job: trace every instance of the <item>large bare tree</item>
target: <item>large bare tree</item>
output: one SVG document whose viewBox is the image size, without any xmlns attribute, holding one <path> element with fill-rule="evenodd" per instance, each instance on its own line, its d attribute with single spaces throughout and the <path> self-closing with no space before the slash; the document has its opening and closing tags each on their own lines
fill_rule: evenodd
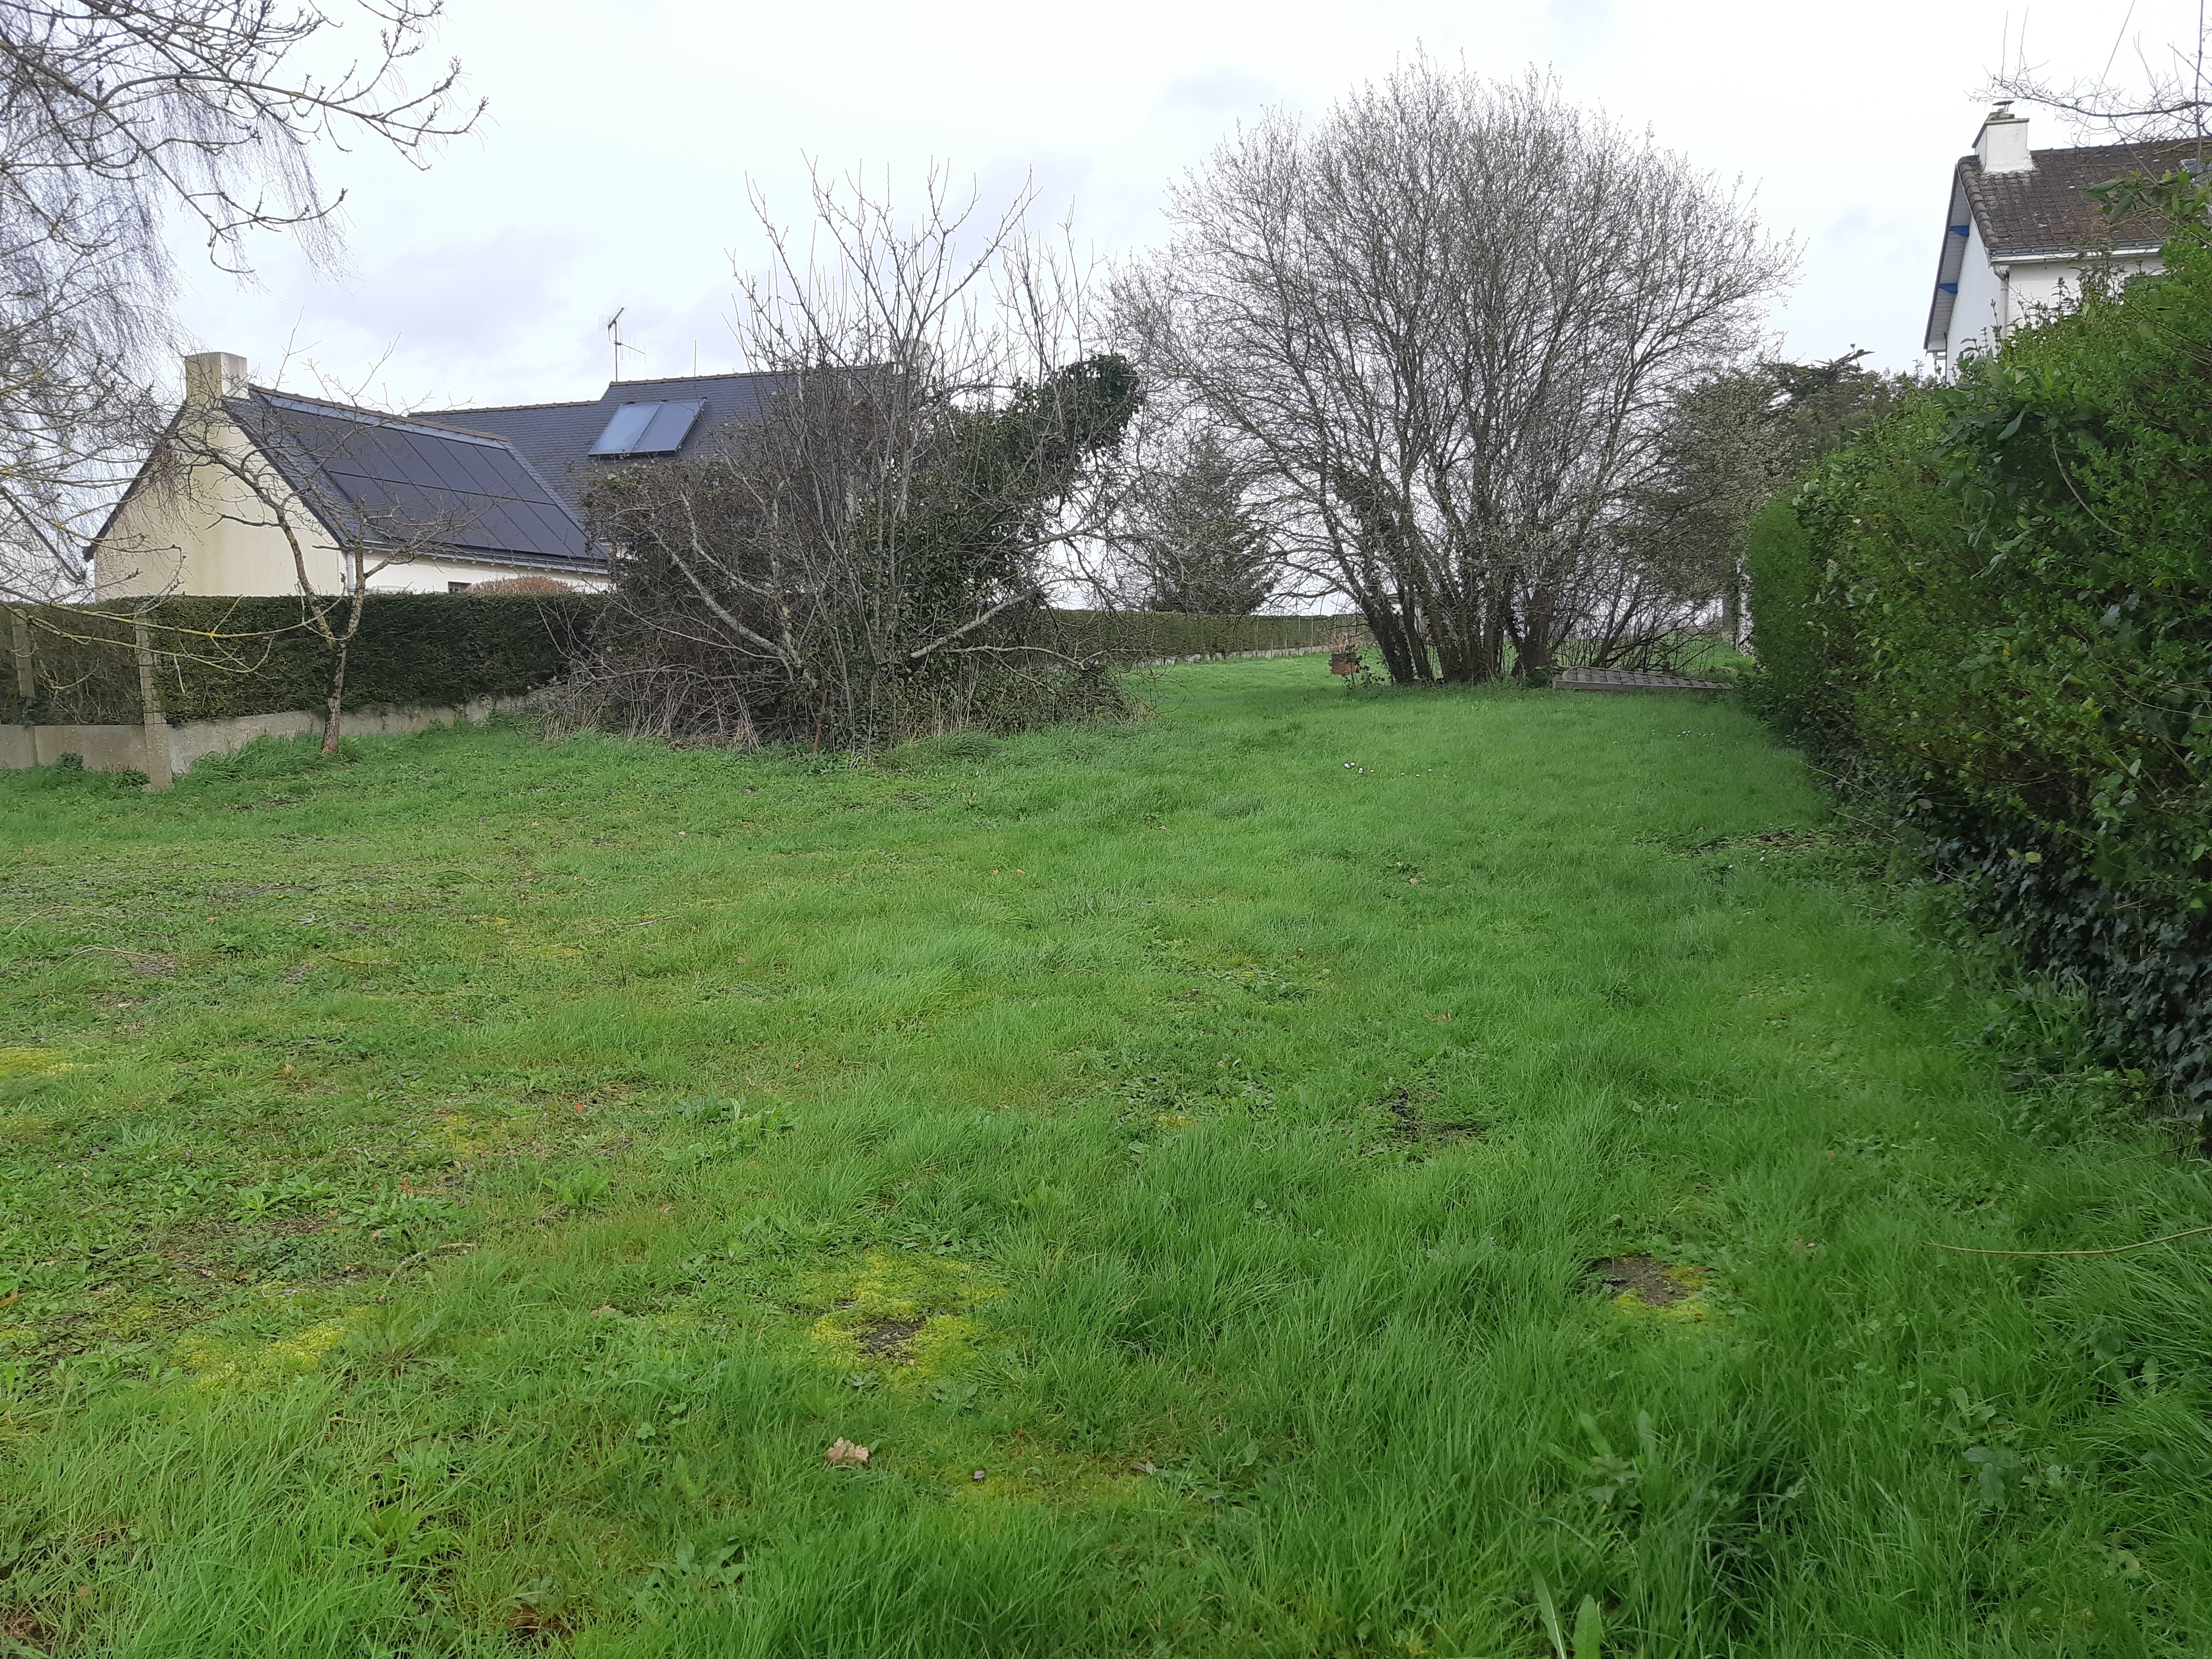
<svg viewBox="0 0 2212 1659">
<path fill-rule="evenodd" d="M 73 554 L 86 518 L 105 507 L 161 422 L 148 388 L 173 355 L 170 309 L 179 271 L 167 235 L 178 222 L 198 228 L 220 270 L 250 276 L 256 233 L 286 232 L 326 268 L 340 255 L 333 215 L 343 199 L 319 188 L 313 163 L 318 148 L 370 140 L 420 163 L 439 141 L 469 129 L 481 109 L 458 98 L 459 64 L 445 63 L 407 84 L 442 9 L 442 0 L 0 0 L 0 595 L 39 600 L 71 591 L 83 577 Z"/>
<path fill-rule="evenodd" d="M 1763 234 L 1746 199 L 1645 137 L 1568 104 L 1547 78 L 1492 83 L 1419 58 L 1351 95 L 1312 125 L 1277 111 L 1226 142 L 1170 196 L 1171 238 L 1117 283 L 1118 316 L 1146 373 L 1228 439 L 1290 561 L 1348 596 L 1364 612 L 1394 679 L 1469 681 L 1546 671 L 1571 647 L 1620 660 L 1695 622 L 1712 595 L 1681 592 L 1665 571 L 1641 565 L 1620 532 L 1626 501 L 1652 460 L 1656 414 L 1672 392 L 1747 350 L 1765 300 L 1788 277 L 1792 252 Z"/>
</svg>

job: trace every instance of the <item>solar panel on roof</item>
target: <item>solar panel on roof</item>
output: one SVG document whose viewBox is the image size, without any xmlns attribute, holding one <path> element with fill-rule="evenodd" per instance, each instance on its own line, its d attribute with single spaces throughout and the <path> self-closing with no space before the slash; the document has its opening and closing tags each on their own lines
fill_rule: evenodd
<svg viewBox="0 0 2212 1659">
<path fill-rule="evenodd" d="M 594 455 L 627 454 L 635 452 L 648 425 L 662 406 L 658 403 L 635 403 L 621 405 L 611 416 L 589 453 Z"/>
<path fill-rule="evenodd" d="M 672 453 L 679 450 L 705 404 L 701 400 L 662 402 L 634 450 L 641 453 Z"/>
<path fill-rule="evenodd" d="M 625 404 L 617 410 L 588 453 L 595 456 L 665 454 L 678 452 L 705 406 L 703 399 Z"/>
</svg>

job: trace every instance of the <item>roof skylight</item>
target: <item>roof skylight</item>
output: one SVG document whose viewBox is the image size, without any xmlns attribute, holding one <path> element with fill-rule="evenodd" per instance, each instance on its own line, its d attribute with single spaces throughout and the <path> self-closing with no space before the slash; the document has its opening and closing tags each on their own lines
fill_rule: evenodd
<svg viewBox="0 0 2212 1659">
<path fill-rule="evenodd" d="M 704 407 L 703 400 L 625 403 L 615 411 L 589 453 L 595 456 L 630 456 L 673 453 L 679 450 Z"/>
</svg>

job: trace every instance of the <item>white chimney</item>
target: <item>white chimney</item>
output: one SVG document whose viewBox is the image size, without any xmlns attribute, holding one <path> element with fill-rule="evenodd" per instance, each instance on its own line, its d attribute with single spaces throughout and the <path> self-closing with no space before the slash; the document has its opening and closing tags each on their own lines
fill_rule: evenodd
<svg viewBox="0 0 2212 1659">
<path fill-rule="evenodd" d="M 243 396 L 247 389 L 247 360 L 240 356 L 221 352 L 204 352 L 185 356 L 185 400 L 188 405 L 210 405 L 223 398 Z"/>
<path fill-rule="evenodd" d="M 2028 120 L 2013 114 L 2010 100 L 1996 103 L 1977 137 L 1974 148 L 1984 173 L 1993 174 L 2021 173 L 2033 170 L 2034 164 L 2029 145 Z"/>
</svg>

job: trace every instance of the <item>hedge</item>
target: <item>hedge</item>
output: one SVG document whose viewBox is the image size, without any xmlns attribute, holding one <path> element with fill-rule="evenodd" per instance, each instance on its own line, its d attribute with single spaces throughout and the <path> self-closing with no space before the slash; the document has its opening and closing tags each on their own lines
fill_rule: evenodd
<svg viewBox="0 0 2212 1659">
<path fill-rule="evenodd" d="M 1956 884 L 1972 915 L 2033 965 L 2081 988 L 2108 1048 L 2151 1063 L 2203 1109 L 2212 1102 L 2212 247 L 2200 228 L 2167 243 L 2164 273 L 2087 295 L 2077 312 L 2012 334 L 1996 353 L 1966 360 L 1953 386 L 1928 388 L 1820 466 L 1788 506 L 1763 519 L 1751 548 L 1757 696 L 1768 714 L 1810 743 L 1846 752 L 1898 786 L 1936 871 Z"/>
<path fill-rule="evenodd" d="M 0 681 L 0 723 L 133 724 L 141 719 L 132 616 L 143 614 L 156 657 L 163 714 L 172 723 L 321 708 L 327 694 L 331 655 L 295 598 L 177 597 L 145 603 L 22 608 L 36 664 L 36 695 L 27 704 L 12 672 Z M 557 678 L 586 645 L 605 600 L 597 596 L 493 597 L 466 594 L 374 594 L 348 658 L 346 705 L 351 708 L 456 705 L 477 697 L 520 695 Z M 1124 662 L 1314 647 L 1330 644 L 1343 622 L 1327 617 L 1217 617 L 1170 613 L 1057 610 L 1051 627 L 1083 653 Z"/>
<path fill-rule="evenodd" d="M 1162 611 L 1101 611 L 1069 609 L 1054 611 L 1054 618 L 1097 653 L 1118 660 L 1140 662 L 1195 657 L 1221 657 L 1268 651 L 1319 648 L 1331 644 L 1347 624 L 1358 622 L 1357 617 L 1292 616 L 1218 616 Z"/>
<path fill-rule="evenodd" d="M 457 705 L 477 697 L 520 695 L 557 676 L 589 633 L 599 601 L 586 595 L 509 598 L 459 594 L 374 595 L 349 654 L 345 701 L 349 708 Z M 170 723 L 320 708 L 328 696 L 330 650 L 309 624 L 299 599 L 174 597 L 146 603 L 141 611 L 155 654 L 161 702 Z M 0 722 L 50 724 L 128 724 L 142 719 L 131 604 L 22 608 L 35 665 L 35 694 L 27 703 L 13 672 L 0 699 Z"/>
</svg>

